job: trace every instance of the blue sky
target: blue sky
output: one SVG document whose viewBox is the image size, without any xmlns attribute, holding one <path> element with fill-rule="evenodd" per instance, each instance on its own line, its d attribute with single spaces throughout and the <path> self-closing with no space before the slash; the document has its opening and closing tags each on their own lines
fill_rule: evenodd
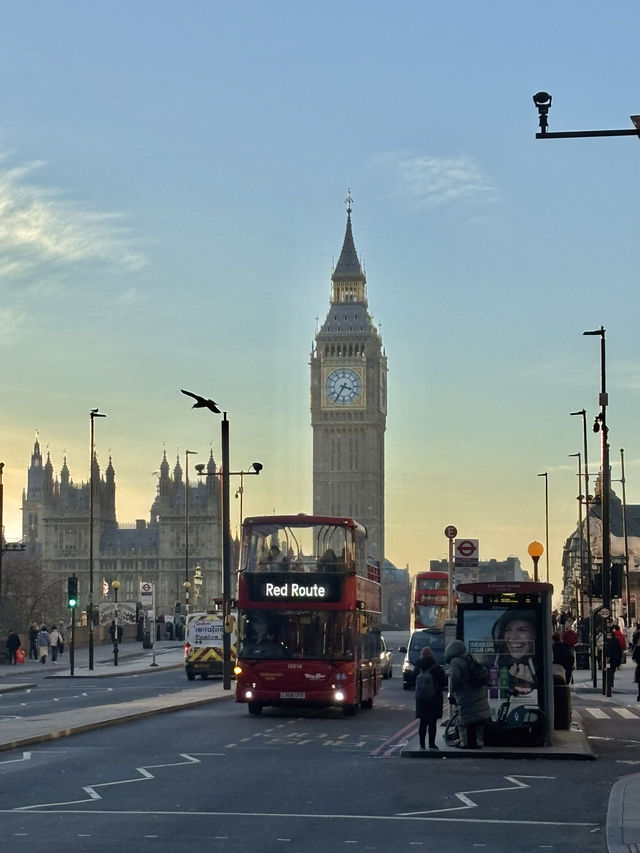
<svg viewBox="0 0 640 853">
<path fill-rule="evenodd" d="M 113 454 L 120 522 L 147 517 L 155 492 L 155 472 L 165 449 L 171 463 L 188 448 L 220 459 L 219 422 L 190 408 L 181 387 L 213 397 L 230 413 L 232 466 L 236 471 L 259 459 L 265 471 L 245 484 L 247 513 L 311 511 L 311 443 L 308 363 L 316 324 L 328 311 L 330 275 L 343 241 L 347 187 L 352 190 L 354 239 L 367 273 L 370 311 L 381 326 L 390 368 L 387 449 L 387 557 L 414 571 L 446 555 L 445 525 L 455 523 L 461 535 L 480 539 L 480 558 L 518 556 L 528 565 L 527 544 L 544 536 L 544 470 L 549 476 L 551 579 L 558 583 L 562 544 L 577 519 L 576 460 L 567 456 L 582 449 L 582 425 L 569 411 L 598 412 L 599 343 L 581 332 L 606 326 L 612 477 L 619 477 L 619 448 L 625 447 L 628 502 L 640 502 L 638 318 L 637 215 L 639 144 L 634 138 L 536 141 L 537 115 L 530 96 L 541 88 L 553 93 L 549 130 L 631 127 L 629 115 L 638 113 L 636 43 L 640 14 L 637 3 L 541 2 L 530 8 L 514 3 L 352 2 L 154 2 L 1 4 L 0 44 L 0 459 L 5 462 L 4 510 L 7 539 L 19 538 L 21 494 L 36 430 L 58 473 L 64 454 L 76 482 L 88 478 L 89 410 L 97 406 L 109 416 L 97 424 L 96 446 L 102 467 Z M 591 472 L 597 472 L 598 439 L 589 432 Z"/>
</svg>

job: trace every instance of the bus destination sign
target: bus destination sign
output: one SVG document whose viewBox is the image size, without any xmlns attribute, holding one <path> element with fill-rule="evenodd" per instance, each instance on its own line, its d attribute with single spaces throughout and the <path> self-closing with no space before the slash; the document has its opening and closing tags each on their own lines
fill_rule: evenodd
<svg viewBox="0 0 640 853">
<path fill-rule="evenodd" d="M 250 598 L 254 601 L 305 603 L 336 602 L 341 600 L 342 590 L 342 579 L 333 575 L 314 575 L 312 579 L 307 575 L 293 575 L 282 573 L 278 573 L 267 576 L 253 575 L 248 577 Z"/>
</svg>

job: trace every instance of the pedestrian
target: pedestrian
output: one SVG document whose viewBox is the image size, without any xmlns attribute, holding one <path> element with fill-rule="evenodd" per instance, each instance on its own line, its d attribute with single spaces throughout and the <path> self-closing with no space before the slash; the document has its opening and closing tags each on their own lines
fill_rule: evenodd
<svg viewBox="0 0 640 853">
<path fill-rule="evenodd" d="M 58 632 L 59 636 L 58 643 L 58 649 L 59 655 L 63 655 L 68 638 L 68 634 L 67 629 L 63 621 L 60 621 L 58 625 Z"/>
<path fill-rule="evenodd" d="M 425 749 L 426 734 L 428 730 L 429 749 L 434 750 L 438 749 L 435 741 L 437 729 L 437 721 L 443 717 L 443 691 L 447 684 L 447 678 L 441 666 L 436 663 L 432 650 L 428 645 L 422 648 L 420 657 L 414 668 L 415 686 L 415 700 L 416 716 L 420 721 L 418 729 L 420 749 Z"/>
<path fill-rule="evenodd" d="M 480 749 L 484 744 L 484 727 L 491 717 L 486 684 L 472 683 L 472 664 L 476 664 L 462 640 L 454 640 L 445 649 L 445 663 L 450 664 L 451 691 L 453 704 L 457 704 L 459 717 L 458 730 L 461 749 Z"/>
<path fill-rule="evenodd" d="M 51 661 L 53 664 L 57 664 L 58 652 L 58 642 L 60 637 L 59 632 L 55 624 L 51 629 L 49 633 L 49 643 L 51 654 Z"/>
<path fill-rule="evenodd" d="M 631 645 L 634 647 L 637 646 L 640 641 L 640 623 L 636 622 L 634 630 L 631 641 Z"/>
<path fill-rule="evenodd" d="M 39 630 L 36 623 L 32 623 L 31 627 L 29 629 L 29 659 L 38 660 L 38 634 Z"/>
<path fill-rule="evenodd" d="M 575 665 L 575 659 L 572 647 L 565 641 L 560 633 L 556 631 L 552 636 L 552 663 L 561 665 L 565 669 L 566 684 L 571 683 L 573 670 Z"/>
<path fill-rule="evenodd" d="M 623 654 L 626 650 L 626 640 L 623 632 L 618 624 L 615 624 L 613 628 L 613 633 L 620 645 Z"/>
<path fill-rule="evenodd" d="M 9 629 L 8 636 L 6 642 L 7 655 L 9 664 L 16 664 L 16 653 L 21 644 L 19 636 L 14 629 Z"/>
<path fill-rule="evenodd" d="M 634 682 L 638 685 L 638 689 L 637 702 L 640 702 L 640 646 L 637 642 L 634 647 L 632 655 L 632 659 L 635 663 Z"/>
<path fill-rule="evenodd" d="M 44 666 L 46 662 L 49 648 L 49 634 L 45 625 L 42 625 L 38 634 L 37 642 L 38 644 L 38 651 L 41 662 Z"/>
</svg>

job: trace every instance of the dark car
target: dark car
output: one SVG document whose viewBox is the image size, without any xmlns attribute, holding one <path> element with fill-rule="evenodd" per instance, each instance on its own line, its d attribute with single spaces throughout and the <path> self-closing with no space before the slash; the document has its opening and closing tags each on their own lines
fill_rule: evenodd
<svg viewBox="0 0 640 853">
<path fill-rule="evenodd" d="M 407 690 L 415 688 L 413 668 L 420 657 L 421 651 L 424 646 L 430 646 L 433 652 L 436 663 L 443 665 L 444 661 L 444 634 L 443 630 L 419 629 L 412 632 L 409 641 L 408 647 L 401 646 L 398 651 L 406 653 L 402 666 L 403 689 Z"/>
<path fill-rule="evenodd" d="M 381 674 L 384 679 L 392 678 L 393 669 L 392 668 L 393 654 L 391 650 L 389 650 L 383 637 L 381 635 L 380 642 L 381 640 L 380 655 L 380 662 Z"/>
</svg>

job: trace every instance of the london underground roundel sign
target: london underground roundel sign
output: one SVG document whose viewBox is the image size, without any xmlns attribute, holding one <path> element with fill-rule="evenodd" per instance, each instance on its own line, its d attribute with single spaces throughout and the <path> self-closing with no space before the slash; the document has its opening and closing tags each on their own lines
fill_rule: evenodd
<svg viewBox="0 0 640 853">
<path fill-rule="evenodd" d="M 464 557 L 469 557 L 473 556 L 476 551 L 476 547 L 475 543 L 469 540 L 463 540 L 458 543 L 457 547 L 457 551 Z"/>
</svg>

